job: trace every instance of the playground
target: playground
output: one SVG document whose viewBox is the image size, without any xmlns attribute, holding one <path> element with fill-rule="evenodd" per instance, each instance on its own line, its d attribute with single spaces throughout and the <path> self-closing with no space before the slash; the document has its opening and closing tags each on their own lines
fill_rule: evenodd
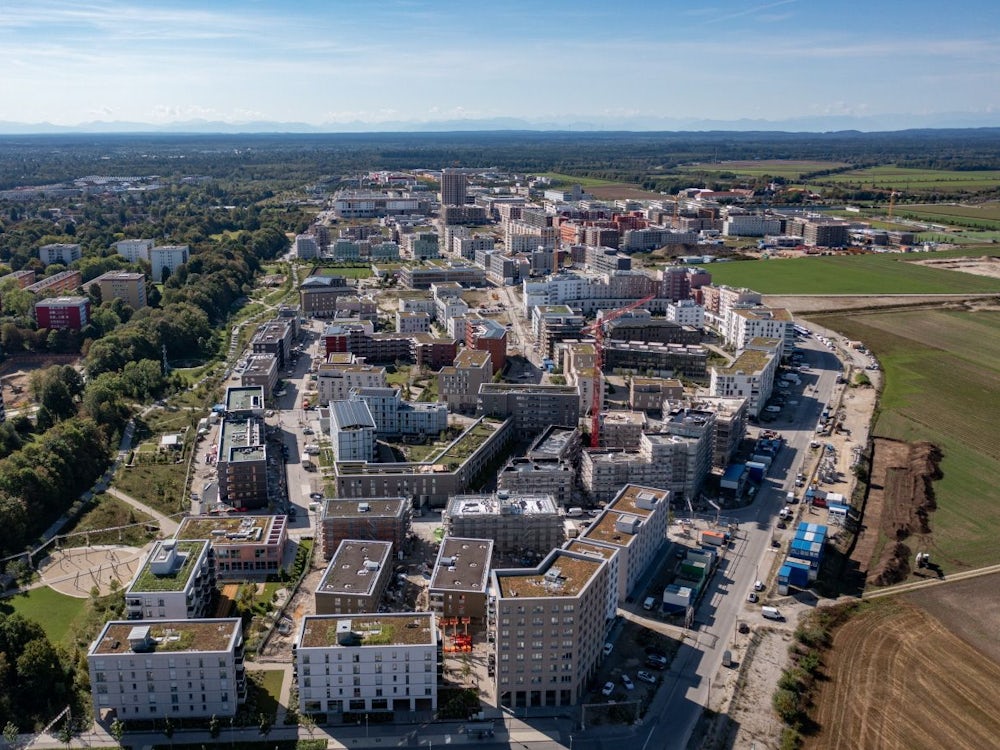
<svg viewBox="0 0 1000 750">
<path fill-rule="evenodd" d="M 112 592 L 112 581 L 117 581 L 121 588 L 126 587 L 132 579 L 145 554 L 145 549 L 120 545 L 96 545 L 85 547 L 70 547 L 52 550 L 39 569 L 41 581 L 57 592 L 70 596 L 81 598 L 89 597 L 94 586 L 98 587 L 102 596 Z"/>
</svg>

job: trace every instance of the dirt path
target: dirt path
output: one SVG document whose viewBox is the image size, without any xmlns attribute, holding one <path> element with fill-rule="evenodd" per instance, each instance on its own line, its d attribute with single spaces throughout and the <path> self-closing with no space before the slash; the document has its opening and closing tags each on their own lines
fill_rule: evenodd
<svg viewBox="0 0 1000 750">
<path fill-rule="evenodd" d="M 852 295 L 764 295 L 763 303 L 771 307 L 784 308 L 799 314 L 853 310 L 881 307 L 894 307 L 922 305 L 953 302 L 959 303 L 966 300 L 996 298 L 998 294 L 938 294 L 930 295 L 908 294 Z"/>
</svg>

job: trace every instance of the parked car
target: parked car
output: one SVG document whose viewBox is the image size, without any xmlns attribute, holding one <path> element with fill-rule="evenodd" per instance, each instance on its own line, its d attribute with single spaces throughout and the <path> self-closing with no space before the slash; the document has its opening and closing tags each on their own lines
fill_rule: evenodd
<svg viewBox="0 0 1000 750">
<path fill-rule="evenodd" d="M 666 657 L 658 654 L 651 654 L 647 656 L 646 664 L 657 669 L 662 669 L 666 667 L 668 663 Z"/>
<path fill-rule="evenodd" d="M 603 647 L 603 653 L 606 657 L 612 653 L 614 647 L 612 643 L 606 642 Z"/>
<path fill-rule="evenodd" d="M 657 678 L 652 674 L 648 672 L 644 671 L 639 671 L 637 674 L 637 678 L 642 681 L 646 682 L 650 684 L 657 684 Z"/>
<path fill-rule="evenodd" d="M 766 588 L 764 584 L 761 580 L 757 580 L 754 584 L 754 590 L 758 592 L 762 591 Z"/>
<path fill-rule="evenodd" d="M 601 691 L 604 696 L 610 696 L 614 691 L 615 686 L 614 683 L 609 681 L 605 683 Z"/>
<path fill-rule="evenodd" d="M 750 592 L 747 597 L 747 601 L 751 603 L 756 603 L 760 600 L 758 594 L 754 592 Z"/>
<path fill-rule="evenodd" d="M 631 679 L 627 674 L 622 674 L 621 679 L 622 683 L 626 689 L 630 691 L 634 689 L 635 685 Z"/>
</svg>

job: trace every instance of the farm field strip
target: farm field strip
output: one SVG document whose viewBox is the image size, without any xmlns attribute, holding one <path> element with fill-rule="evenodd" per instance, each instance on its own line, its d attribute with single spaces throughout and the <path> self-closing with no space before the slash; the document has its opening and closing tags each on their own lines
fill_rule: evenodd
<svg viewBox="0 0 1000 750">
<path fill-rule="evenodd" d="M 972 205 L 964 204 L 908 204 L 897 206 L 901 212 L 916 212 L 926 215 L 944 218 L 953 217 L 968 219 L 982 219 L 1000 222 L 1000 201 L 993 201 L 985 203 Z"/>
<path fill-rule="evenodd" d="M 964 171 L 903 168 L 892 166 L 879 166 L 864 169 L 854 170 L 816 179 L 815 183 L 831 185 L 855 185 L 859 187 L 903 191 L 947 190 L 966 189 L 983 189 L 1000 184 L 1000 170 Z"/>
<path fill-rule="evenodd" d="M 748 287 L 765 294 L 869 294 L 876 295 L 895 294 L 1000 293 L 1000 280 L 953 271 L 926 267 L 906 262 L 904 256 L 895 255 L 832 256 L 733 262 L 710 265 L 714 283 Z"/>
<path fill-rule="evenodd" d="M 816 703 L 821 732 L 805 743 L 808 749 L 877 747 L 911 750 L 942 748 L 976 750 L 993 745 L 1000 728 L 1000 666 L 955 635 L 938 620 L 917 607 L 897 599 L 884 599 L 866 606 L 835 632 L 832 651 L 826 653 L 828 680 L 823 683 Z"/>
<path fill-rule="evenodd" d="M 768 175 L 769 176 L 797 179 L 803 174 L 826 170 L 843 168 L 846 164 L 842 162 L 835 162 L 804 160 L 742 160 L 688 165 L 680 166 L 677 171 L 690 172 L 728 172 L 755 177 Z"/>
<path fill-rule="evenodd" d="M 866 344 L 878 357 L 885 372 L 885 384 L 874 434 L 906 440 L 928 440 L 943 448 L 942 478 L 933 484 L 938 508 L 930 517 L 934 549 L 946 571 L 993 564 L 999 560 L 995 540 L 1000 524 L 1000 506 L 994 477 L 1000 475 L 1000 437 L 995 426 L 1000 420 L 1000 400 L 992 396 L 1000 379 L 1000 313 L 926 310 L 827 316 L 818 318 L 822 323 Z"/>
</svg>

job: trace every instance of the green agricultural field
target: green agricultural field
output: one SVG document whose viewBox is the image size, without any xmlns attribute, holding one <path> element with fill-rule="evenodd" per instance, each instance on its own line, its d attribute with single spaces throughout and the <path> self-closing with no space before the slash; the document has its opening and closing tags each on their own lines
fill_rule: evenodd
<svg viewBox="0 0 1000 750">
<path fill-rule="evenodd" d="M 687 165 L 680 168 L 680 171 L 704 173 L 721 172 L 726 172 L 753 177 L 765 176 L 780 177 L 793 180 L 799 179 L 801 175 L 826 170 L 843 168 L 847 165 L 841 162 L 804 160 L 776 160 L 753 160 L 733 161 Z"/>
<path fill-rule="evenodd" d="M 906 440 L 929 440 L 943 449 L 942 479 L 934 483 L 938 508 L 930 517 L 936 556 L 947 570 L 970 568 L 1000 562 L 996 536 L 1000 528 L 1000 495 L 995 478 L 1000 476 L 1000 441 L 996 427 L 1000 422 L 1000 401 L 995 394 L 1000 377 L 1000 311 L 963 312 L 942 309 L 815 317 L 817 322 L 863 342 L 877 355 L 885 371 L 885 384 L 874 434 Z"/>
<path fill-rule="evenodd" d="M 936 224 L 984 230 L 1000 230 L 1000 203 L 992 202 L 978 205 L 925 204 L 898 206 L 896 212 L 898 216 Z"/>
<path fill-rule="evenodd" d="M 63 595 L 47 587 L 42 587 L 0 601 L 0 611 L 7 613 L 17 612 L 41 625 L 52 644 L 68 644 L 70 635 L 75 625 L 80 624 L 85 618 L 88 600 Z"/>
<path fill-rule="evenodd" d="M 1000 171 L 993 170 L 975 171 L 960 171 L 904 168 L 888 165 L 850 171 L 815 179 L 813 186 L 833 185 L 863 189 L 895 190 L 907 194 L 932 192 L 947 193 L 981 191 L 1000 186 Z"/>
<path fill-rule="evenodd" d="M 881 255 L 831 256 L 720 263 L 708 266 L 715 284 L 747 287 L 766 294 L 950 294 L 1000 292 L 1000 280 L 953 271 L 924 267 L 907 261 L 927 257 L 922 255 L 885 254 Z M 963 255 L 981 255 L 989 251 L 964 251 Z"/>
<path fill-rule="evenodd" d="M 625 184 L 603 179 L 573 176 L 559 173 L 550 172 L 540 175 L 551 179 L 553 187 L 569 187 L 576 184 L 580 185 L 584 188 L 621 185 Z M 630 187 L 636 187 L 633 185 L 627 185 Z"/>
</svg>

